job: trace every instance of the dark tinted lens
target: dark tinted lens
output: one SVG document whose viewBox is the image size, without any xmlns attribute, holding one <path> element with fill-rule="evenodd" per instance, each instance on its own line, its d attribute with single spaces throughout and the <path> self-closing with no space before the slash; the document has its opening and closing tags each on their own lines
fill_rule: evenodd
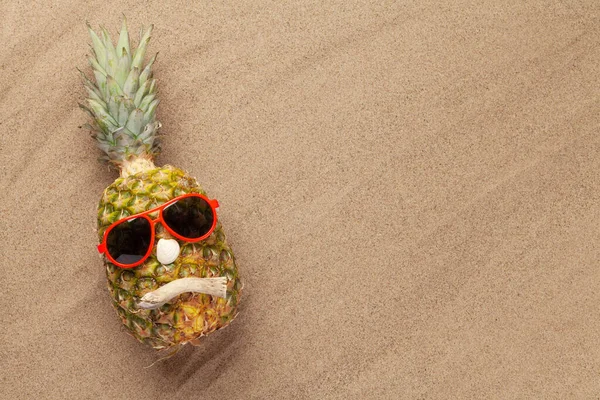
<svg viewBox="0 0 600 400">
<path fill-rule="evenodd" d="M 134 218 L 120 223 L 113 228 L 109 233 L 107 237 L 107 249 L 112 258 L 118 262 L 127 265 L 134 264 L 145 256 L 150 246 L 151 234 L 151 224 L 146 218 Z"/>
<path fill-rule="evenodd" d="M 163 210 L 163 219 L 168 226 L 179 235 L 188 238 L 198 238 L 203 236 L 209 232 L 213 224 L 214 216 L 210 206 L 204 199 L 197 197 L 187 197 L 176 202 Z"/>
</svg>

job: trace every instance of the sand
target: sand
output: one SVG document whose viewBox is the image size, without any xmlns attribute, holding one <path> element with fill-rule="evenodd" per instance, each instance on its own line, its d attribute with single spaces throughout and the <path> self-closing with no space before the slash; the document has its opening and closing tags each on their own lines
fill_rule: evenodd
<svg viewBox="0 0 600 400">
<path fill-rule="evenodd" d="M 420 0 L 393 2 L 271 2 L 267 1 L 191 2 L 41 1 L 2 1 L 2 16 L 0 56 L 0 259 L 2 268 L 0 366 L 0 399 L 303 399 L 596 398 L 600 392 L 600 257 L 598 247 L 600 236 L 600 88 L 600 4 L 595 1 L 449 1 L 442 5 Z M 117 32 L 124 11 L 134 32 L 143 24 L 156 24 L 149 52 L 160 51 L 155 70 L 162 101 L 157 115 L 163 124 L 163 152 L 156 161 L 186 168 L 221 203 L 220 216 L 237 257 L 245 288 L 240 315 L 231 326 L 147 369 L 160 355 L 127 336 L 111 305 L 101 258 L 96 254 L 95 211 L 101 192 L 117 176 L 97 162 L 99 152 L 82 125 L 89 120 L 76 104 L 86 98 L 75 67 L 87 71 L 88 39 L 84 21 Z"/>
</svg>

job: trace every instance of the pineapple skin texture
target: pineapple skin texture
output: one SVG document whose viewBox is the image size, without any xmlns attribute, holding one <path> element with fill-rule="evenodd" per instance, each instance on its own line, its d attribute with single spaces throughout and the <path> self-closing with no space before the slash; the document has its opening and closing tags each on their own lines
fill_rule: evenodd
<svg viewBox="0 0 600 400">
<path fill-rule="evenodd" d="M 219 221 L 211 237 L 196 243 L 189 243 L 177 239 L 181 248 L 179 258 L 172 264 L 164 266 L 156 259 L 156 244 L 160 238 L 175 239 L 160 224 L 156 224 L 156 237 L 152 253 L 143 264 L 131 269 L 122 269 L 104 259 L 109 289 L 113 305 L 126 328 L 136 339 L 157 349 L 162 349 L 188 342 L 227 326 L 235 317 L 242 286 L 239 278 L 234 255 L 227 242 Z M 182 194 L 191 193 L 206 194 L 196 180 L 180 169 L 167 165 L 119 178 L 105 189 L 98 208 L 98 233 L 100 242 L 105 230 L 114 222 L 122 218 L 154 208 Z M 206 278 L 227 276 L 227 298 L 221 298 L 199 293 L 184 293 L 155 310 L 141 310 L 134 305 L 143 295 L 179 278 L 192 277 Z M 152 213 L 150 217 L 154 219 L 158 216 Z"/>
</svg>

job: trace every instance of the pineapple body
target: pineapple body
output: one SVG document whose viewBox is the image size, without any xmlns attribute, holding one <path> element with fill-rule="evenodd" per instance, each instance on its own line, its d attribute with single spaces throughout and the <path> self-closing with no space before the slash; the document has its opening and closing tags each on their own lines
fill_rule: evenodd
<svg viewBox="0 0 600 400">
<path fill-rule="evenodd" d="M 151 255 L 143 264 L 131 269 L 122 269 L 105 260 L 109 291 L 115 308 L 123 323 L 136 339 L 157 349 L 161 349 L 188 342 L 226 326 L 234 319 L 240 295 L 241 285 L 233 253 L 227 242 L 220 223 L 208 239 L 195 243 L 190 243 L 173 238 L 160 223 L 156 225 L 155 245 Z M 154 208 L 182 194 L 191 193 L 206 194 L 197 181 L 182 170 L 168 165 L 144 170 L 118 179 L 105 190 L 98 206 L 98 232 L 100 240 L 106 229 L 114 222 L 122 218 Z M 222 298 L 200 293 L 187 293 L 181 294 L 159 308 L 152 310 L 139 309 L 136 304 L 142 296 L 174 280 L 188 277 L 208 278 L 217 277 L 227 277 L 227 298 Z M 156 244 L 161 238 L 178 240 L 181 250 L 176 262 L 164 266 L 156 259 Z M 149 215 L 154 219 L 158 215 Z"/>
<path fill-rule="evenodd" d="M 94 77 L 93 82 L 82 72 L 83 83 L 88 93 L 87 103 L 80 106 L 92 117 L 91 124 L 86 124 L 104 154 L 101 158 L 120 171 L 120 177 L 104 191 L 98 207 L 98 232 L 100 241 L 108 226 L 120 219 L 152 209 L 180 195 L 188 193 L 205 193 L 197 181 L 180 169 L 169 166 L 157 167 L 152 160 L 161 151 L 157 133 L 162 124 L 155 118 L 159 102 L 156 82 L 151 68 L 156 60 L 156 54 L 144 65 L 145 52 L 152 33 L 152 25 L 148 30 L 141 29 L 139 42 L 136 48 L 131 46 L 127 25 L 124 18 L 117 42 L 113 43 L 107 30 L 103 28 L 98 35 L 88 24 L 92 45 L 89 61 Z M 184 344 L 225 326 L 235 317 L 241 288 L 234 256 L 226 241 L 221 225 L 217 225 L 210 237 L 199 242 L 190 243 L 173 238 L 161 224 L 156 224 L 155 244 L 151 255 L 142 265 L 129 269 L 122 269 L 105 260 L 109 291 L 114 305 L 123 323 L 136 339 L 158 349 Z M 202 278 L 226 277 L 227 281 L 226 298 L 191 291 L 178 295 L 157 309 L 145 309 L 137 304 L 144 295 L 178 279 L 191 277 Z M 176 239 L 180 247 L 178 258 L 171 264 L 163 265 L 156 258 L 156 244 L 161 239 Z M 148 215 L 153 219 L 159 215 Z"/>
</svg>

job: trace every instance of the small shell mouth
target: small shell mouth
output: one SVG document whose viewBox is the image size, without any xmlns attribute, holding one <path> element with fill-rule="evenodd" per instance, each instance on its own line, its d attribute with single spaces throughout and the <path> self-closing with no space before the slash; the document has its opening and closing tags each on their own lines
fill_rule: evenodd
<svg viewBox="0 0 600 400">
<path fill-rule="evenodd" d="M 222 298 L 226 298 L 227 284 L 227 277 L 217 277 L 215 278 L 181 278 L 170 282 L 151 292 L 145 294 L 136 305 L 141 309 L 156 309 L 179 295 L 187 292 L 202 293 Z"/>
<path fill-rule="evenodd" d="M 172 239 L 160 239 L 158 242 L 156 251 L 157 255 L 157 259 L 161 264 L 165 265 L 173 263 L 178 257 L 180 253 L 180 248 L 179 244 L 176 240 Z"/>
</svg>

